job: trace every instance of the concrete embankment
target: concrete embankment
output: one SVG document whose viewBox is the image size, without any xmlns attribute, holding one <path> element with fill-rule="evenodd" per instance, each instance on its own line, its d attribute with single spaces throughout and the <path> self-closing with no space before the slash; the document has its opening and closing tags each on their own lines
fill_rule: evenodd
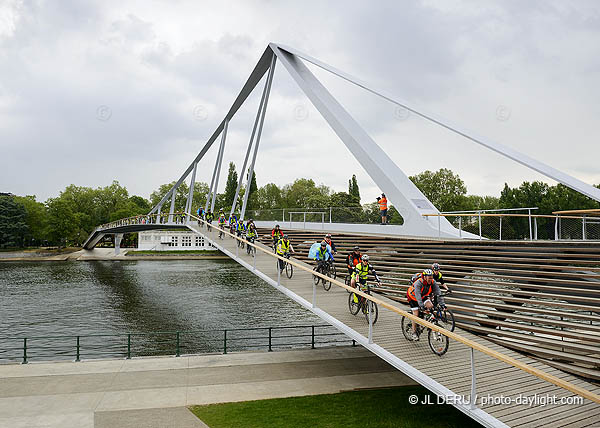
<svg viewBox="0 0 600 428">
<path fill-rule="evenodd" d="M 171 426 L 181 428 L 205 426 L 189 412 L 186 406 L 195 405 L 331 393 L 363 388 L 385 387 L 414 384 L 410 379 L 361 347 L 338 347 L 322 349 L 193 356 L 72 362 L 40 363 L 0 366 L 0 427 L 57 427 L 98 428 Z"/>
</svg>

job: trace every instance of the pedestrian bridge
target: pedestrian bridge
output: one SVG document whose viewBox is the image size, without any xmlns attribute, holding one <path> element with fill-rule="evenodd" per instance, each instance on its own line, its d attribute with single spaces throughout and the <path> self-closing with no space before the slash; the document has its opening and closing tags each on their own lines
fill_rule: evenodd
<svg viewBox="0 0 600 428">
<path fill-rule="evenodd" d="M 289 261 L 296 268 L 291 279 L 279 274 L 276 256 L 270 248 L 260 243 L 252 244 L 244 240 L 244 245 L 254 245 L 256 253 L 249 254 L 237 244 L 241 239 L 224 231 L 221 239 L 215 226 L 209 231 L 202 221 L 190 214 L 190 222 L 170 224 L 175 228 L 186 228 L 202 236 L 215 247 L 284 294 L 335 327 L 366 348 L 485 426 L 494 427 L 596 427 L 600 425 L 600 387 L 549 365 L 458 327 L 454 332 L 449 332 L 415 318 L 407 312 L 407 306 L 386 297 L 362 295 L 378 304 L 379 316 L 376 324 L 370 324 L 364 316 L 352 316 L 348 309 L 348 286 L 334 279 L 330 291 L 314 285 L 312 266 L 294 258 Z M 441 358 L 432 352 L 426 339 L 416 342 L 408 342 L 402 334 L 400 327 L 403 315 L 425 326 L 439 330 L 451 339 L 449 349 Z M 156 224 L 126 224 L 122 221 L 100 228 L 98 233 L 105 234 L 155 228 Z"/>
<path fill-rule="evenodd" d="M 459 327 L 453 333 L 414 317 L 392 293 L 376 297 L 357 292 L 379 306 L 379 319 L 374 325 L 364 317 L 351 315 L 348 309 L 348 286 L 334 279 L 330 291 L 314 285 L 312 267 L 296 259 L 288 261 L 295 269 L 293 278 L 282 277 L 276 266 L 278 256 L 258 241 L 255 245 L 256 254 L 249 254 L 238 245 L 240 239 L 225 232 L 222 240 L 214 227 L 210 232 L 201 220 L 191 214 L 199 204 L 193 194 L 198 165 L 219 136 L 220 142 L 204 207 L 214 212 L 229 123 L 262 78 L 266 75 L 260 103 L 239 177 L 231 213 L 239 210 L 241 220 L 245 218 L 249 192 L 245 192 L 239 207 L 238 200 L 245 177 L 247 189 L 252 180 L 276 63 L 280 62 L 354 157 L 398 210 L 404 220 L 402 226 L 352 225 L 327 224 L 328 231 L 360 234 L 365 239 L 387 240 L 389 235 L 413 237 L 415 243 L 483 237 L 462 230 L 447 220 L 396 164 L 361 127 L 304 64 L 304 60 L 458 135 L 536 171 L 600 202 L 600 190 L 513 149 L 481 137 L 438 116 L 415 107 L 297 50 L 272 43 L 265 50 L 225 117 L 178 180 L 146 216 L 120 220 L 97 228 L 83 245 L 90 250 L 107 234 L 115 235 L 116 249 L 123 233 L 165 228 L 191 230 L 250 271 L 363 346 L 485 426 L 494 427 L 600 427 L 600 386 L 559 369 L 582 363 L 575 373 L 592 380 L 600 367 L 600 328 L 593 312 L 584 313 L 599 302 L 597 251 L 576 256 L 578 265 L 561 259 L 572 250 L 562 247 L 537 254 L 539 264 L 551 259 L 557 265 L 524 274 L 507 274 L 512 283 L 508 283 L 489 269 L 475 277 L 467 271 L 469 286 L 462 293 L 470 299 L 473 289 L 487 291 L 463 310 L 464 327 L 489 336 L 479 336 Z M 450 338 L 450 349 L 442 358 L 432 353 L 426 340 L 408 343 L 399 328 L 403 316 Z M 415 264 L 423 268 L 424 250 L 411 245 L 390 248 L 393 263 L 399 263 L 405 271 L 414 270 Z M 507 253 L 521 262 L 506 258 L 494 264 L 493 270 L 508 272 L 533 261 L 521 241 L 513 244 Z M 436 249 L 440 255 L 456 252 L 452 267 L 461 275 L 461 263 L 496 257 L 493 249 L 483 255 L 473 255 L 472 248 Z M 511 307 L 523 304 L 539 286 L 542 302 L 559 311 L 533 305 L 528 311 L 547 317 L 541 321 L 517 314 Z M 183 215 L 176 214 L 175 203 L 179 187 L 189 176 L 190 190 Z M 515 348 L 533 355 L 543 342 L 560 361 L 550 363 L 518 353 Z M 561 285 L 574 292 L 566 303 L 555 301 L 561 295 L 550 290 L 553 285 Z M 513 339 L 512 349 L 489 337 L 499 335 Z M 474 310 L 490 313 L 485 323 L 467 313 Z M 537 342 L 531 342 L 518 328 L 528 325 Z M 555 275 L 560 278 L 550 287 L 538 275 Z M 562 328 L 562 322 L 570 331 L 557 340 L 552 334 Z M 293 224 L 290 217 L 290 229 L 307 229 L 306 224 Z M 505 311 L 501 317 L 493 313 L 494 305 Z M 571 283 L 573 275 L 585 276 L 585 280 Z M 565 316 L 575 318 L 579 322 L 563 321 L 563 307 Z M 501 303 L 495 303 L 499 295 L 508 291 Z M 556 328 L 545 328 L 546 322 L 553 322 Z M 504 285 L 517 287 L 515 291 L 504 289 Z M 586 220 L 581 224 L 586 238 Z M 171 208 L 162 211 L 168 202 Z"/>
</svg>

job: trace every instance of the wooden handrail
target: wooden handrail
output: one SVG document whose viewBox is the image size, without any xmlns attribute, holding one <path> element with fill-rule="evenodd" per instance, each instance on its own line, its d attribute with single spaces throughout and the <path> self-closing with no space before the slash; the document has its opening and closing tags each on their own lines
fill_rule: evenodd
<svg viewBox="0 0 600 428">
<path fill-rule="evenodd" d="M 423 217 L 441 217 L 439 216 L 448 217 L 511 217 L 520 217 L 543 218 L 550 218 L 555 219 L 559 212 L 556 212 L 557 215 L 530 214 L 512 214 L 490 213 L 451 214 L 434 213 L 430 213 L 422 214 Z M 560 215 L 559 217 L 562 219 L 578 219 L 580 220 L 584 218 L 583 216 L 566 216 Z M 600 220 L 600 217 L 584 217 L 588 220 Z M 597 213 L 600 213 L 598 209 Z"/>
<path fill-rule="evenodd" d="M 231 237 L 255 248 L 270 256 L 284 261 L 300 269 L 317 276 L 338 286 L 372 301 L 380 306 L 407 318 L 425 327 L 438 332 L 454 340 L 523 371 L 587 399 L 600 404 L 600 395 L 596 394 L 541 370 L 530 366 L 517 360 L 455 333 L 438 326 L 430 323 L 410 313 L 352 287 L 348 286 L 341 282 L 309 269 L 294 261 L 278 255 L 246 240 L 236 236 L 223 229 L 223 232 Z M 202 222 L 207 225 L 209 223 L 189 213 L 190 217 Z"/>
<path fill-rule="evenodd" d="M 566 214 L 585 213 L 595 213 L 600 214 L 600 209 L 582 209 L 578 210 L 567 210 L 557 211 L 553 211 L 552 214 Z"/>
</svg>

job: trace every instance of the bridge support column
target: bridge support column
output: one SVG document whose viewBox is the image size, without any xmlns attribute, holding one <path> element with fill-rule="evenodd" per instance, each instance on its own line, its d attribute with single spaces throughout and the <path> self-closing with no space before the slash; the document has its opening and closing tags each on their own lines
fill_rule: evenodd
<svg viewBox="0 0 600 428">
<path fill-rule="evenodd" d="M 254 139 L 258 125 L 264 109 L 265 99 L 267 95 L 269 88 L 269 74 L 266 80 L 253 128 L 247 150 L 243 164 L 241 169 L 237 187 L 230 214 L 230 218 L 234 212 L 237 204 L 237 201 L 243 180 L 251 150 Z M 250 188 L 251 180 L 246 187 L 246 193 L 248 193 Z M 240 217 L 243 221 L 243 213 Z"/>
<path fill-rule="evenodd" d="M 189 222 L 190 218 L 190 213 L 192 209 L 193 201 L 194 190 L 196 174 L 198 162 L 195 162 L 192 174 L 190 183 L 190 187 L 187 201 L 186 206 L 186 223 Z"/>
<path fill-rule="evenodd" d="M 176 186 L 174 186 L 172 190 L 171 197 L 171 201 L 169 214 L 168 219 L 168 223 L 172 223 L 173 221 L 173 216 L 174 212 L 176 195 L 178 187 Z"/>
<path fill-rule="evenodd" d="M 215 181 L 213 190 L 211 206 L 211 210 L 214 214 L 215 200 L 216 202 L 216 196 L 218 189 L 219 178 L 221 170 L 222 161 L 223 159 L 224 149 L 228 127 L 228 120 L 226 120 L 224 126 L 224 130 L 223 128 L 222 135 L 220 149 L 217 160 Z"/>
<path fill-rule="evenodd" d="M 119 255 L 120 251 L 120 246 L 123 236 L 122 232 L 117 234 L 114 234 L 114 247 L 115 255 Z"/>
<path fill-rule="evenodd" d="M 245 212 L 249 195 L 249 191 L 253 176 L 254 167 L 256 159 L 261 136 L 268 102 L 272 82 L 276 63 L 276 57 L 275 54 L 272 58 L 270 67 L 265 86 L 265 98 L 262 113 L 259 109 L 260 121 L 251 164 L 248 175 L 246 190 L 240 215 L 240 219 L 244 219 Z"/>
</svg>

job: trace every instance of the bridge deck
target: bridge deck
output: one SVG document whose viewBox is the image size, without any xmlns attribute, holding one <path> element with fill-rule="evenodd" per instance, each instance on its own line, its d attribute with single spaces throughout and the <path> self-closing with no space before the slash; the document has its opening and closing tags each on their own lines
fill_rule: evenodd
<svg viewBox="0 0 600 428">
<path fill-rule="evenodd" d="M 488 426 L 537 427 L 600 427 L 600 404 L 586 400 L 581 404 L 548 404 L 541 401 L 549 397 L 575 397 L 572 393 L 487 355 L 475 351 L 476 382 L 478 401 L 476 410 L 470 410 L 470 405 L 456 406 Z M 386 359 L 392 358 L 409 365 L 401 368 L 407 374 L 439 394 L 440 390 L 436 385 L 447 388 L 447 393 L 468 397 L 471 392 L 471 348 L 456 342 L 451 342 L 449 351 L 441 358 L 431 353 L 425 334 L 418 343 L 408 342 L 403 336 L 400 328 L 401 316 L 388 310 L 380 308 L 378 320 L 373 329 L 373 345 L 365 346 Z M 361 343 L 367 344 L 368 322 L 361 314 L 354 316 L 348 312 L 348 292 L 334 285 L 326 292 L 320 284 L 316 289 L 316 313 L 323 317 L 321 310 L 362 337 Z M 220 240 L 215 227 L 210 233 L 205 228 L 189 227 L 214 242 L 215 246 L 251 270 L 255 267 L 257 275 L 277 281 L 276 260 L 258 250 L 256 260 L 243 249 L 237 250 L 236 241 L 226 235 Z M 456 333 L 488 347 L 595 393 L 600 392 L 599 387 L 461 329 L 457 328 Z M 298 297 L 305 306 L 313 299 L 313 283 L 311 274 L 296 268 L 292 280 L 281 275 L 280 284 Z M 533 405 L 518 403 L 519 396 L 537 400 Z M 390 304 L 406 310 L 406 306 L 389 300 Z M 385 357 L 388 352 L 391 356 Z"/>
</svg>

